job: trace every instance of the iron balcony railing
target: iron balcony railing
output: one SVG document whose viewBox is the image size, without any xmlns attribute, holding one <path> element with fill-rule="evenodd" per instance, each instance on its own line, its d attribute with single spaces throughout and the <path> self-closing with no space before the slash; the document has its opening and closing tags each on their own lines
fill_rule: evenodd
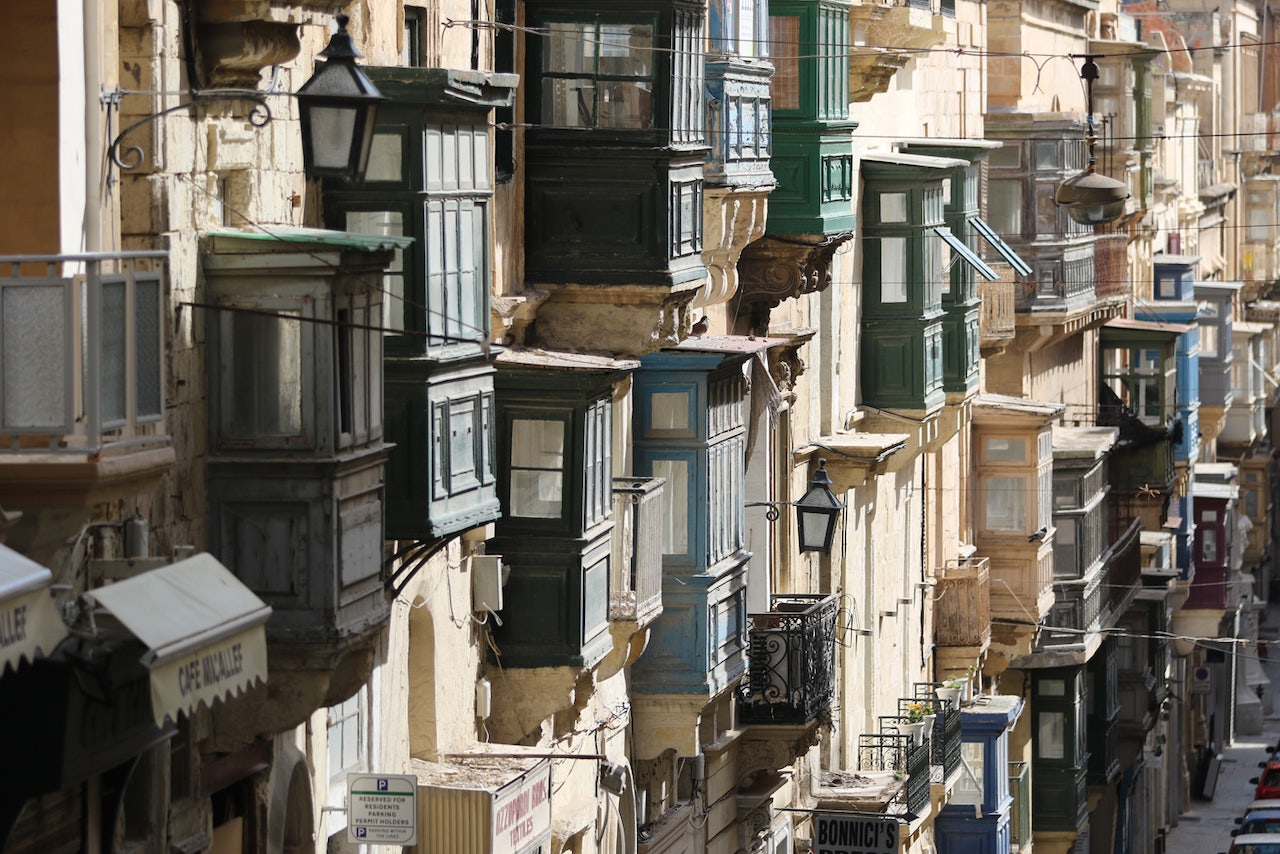
<svg viewBox="0 0 1280 854">
<path fill-rule="evenodd" d="M 936 643 L 943 647 L 983 647 L 989 643 L 991 630 L 990 607 L 990 582 L 989 559 L 984 557 L 947 560 L 937 580 L 934 610 Z"/>
<path fill-rule="evenodd" d="M 918 683 L 914 686 L 915 698 L 899 700 L 899 719 L 906 720 L 912 705 L 924 706 L 926 714 L 934 716 L 926 745 L 930 750 L 931 782 L 937 784 L 945 783 L 960 766 L 961 756 L 961 725 L 959 709 L 954 707 L 951 700 L 937 697 L 935 691 L 938 686 L 932 683 Z"/>
<path fill-rule="evenodd" d="M 665 485 L 665 478 L 630 477 L 613 479 L 614 520 L 613 549 L 610 584 L 610 620 L 629 621 L 647 624 L 657 618 L 662 609 L 662 565 L 663 543 L 662 498 Z"/>
<path fill-rule="evenodd" d="M 859 736 L 858 751 L 858 771 L 890 771 L 904 784 L 901 792 L 885 812 L 892 813 L 906 812 L 922 816 L 930 807 L 930 748 L 924 744 L 917 744 L 912 735 L 896 731 L 897 726 L 882 719 L 882 732 L 877 734 L 863 734 Z"/>
<path fill-rule="evenodd" d="M 164 267 L 167 251 L 0 256 L 0 433 L 7 441 L 6 452 L 61 453 L 95 457 L 139 446 L 169 444 L 164 431 L 163 322 Z"/>
<path fill-rule="evenodd" d="M 834 595 L 795 594 L 773 597 L 769 613 L 748 615 L 748 672 L 739 692 L 739 721 L 745 724 L 809 724 L 829 710 L 835 683 L 835 630 L 838 604 Z"/>
</svg>

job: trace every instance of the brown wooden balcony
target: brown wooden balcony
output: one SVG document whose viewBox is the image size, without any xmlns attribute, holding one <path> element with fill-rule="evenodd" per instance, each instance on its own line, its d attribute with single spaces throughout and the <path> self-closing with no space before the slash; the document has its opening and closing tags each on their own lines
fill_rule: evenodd
<svg viewBox="0 0 1280 854">
<path fill-rule="evenodd" d="M 947 562 L 938 577 L 935 599 L 935 641 L 939 647 L 971 647 L 984 648 L 989 645 L 991 632 L 990 609 L 990 580 L 989 559 L 985 557 L 952 560 Z"/>
<path fill-rule="evenodd" d="M 980 347 L 983 355 L 988 356 L 1001 352 L 1012 342 L 1016 334 L 1016 304 L 1015 295 L 1018 284 L 1012 280 L 1010 272 L 1009 276 L 993 281 L 980 280 L 977 284 L 978 294 L 981 301 L 981 310 L 979 319 Z"/>
<path fill-rule="evenodd" d="M 88 508 L 98 503 L 151 491 L 176 459 L 164 422 L 164 272 L 166 252 L 151 252 L 0 256 L 0 420 L 0 505 L 10 509 Z"/>
<path fill-rule="evenodd" d="M 631 622 L 645 627 L 662 613 L 662 579 L 663 523 L 661 513 L 665 478 L 634 477 L 613 479 L 614 527 L 610 585 L 610 619 L 619 622 Z"/>
<path fill-rule="evenodd" d="M 1127 233 L 1101 235 L 1097 237 L 1094 248 L 1095 256 L 1095 292 L 1099 300 L 1116 297 L 1121 298 L 1129 295 L 1130 291 L 1128 270 Z"/>
</svg>

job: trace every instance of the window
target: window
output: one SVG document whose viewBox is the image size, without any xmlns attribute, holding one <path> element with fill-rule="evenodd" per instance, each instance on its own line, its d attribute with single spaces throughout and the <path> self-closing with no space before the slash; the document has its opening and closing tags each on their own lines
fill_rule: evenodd
<svg viewBox="0 0 1280 854">
<path fill-rule="evenodd" d="M 1200 339 L 1200 356 L 1214 358 L 1218 357 L 1219 341 L 1219 330 L 1215 322 L 1213 323 L 1203 323 L 1199 325 Z"/>
<path fill-rule="evenodd" d="M 1056 533 L 1054 544 L 1054 577 L 1074 578 L 1079 576 L 1081 571 L 1080 558 L 1077 542 L 1077 519 L 1073 517 L 1062 517 L 1055 519 Z"/>
<path fill-rule="evenodd" d="M 985 529 L 996 531 L 1021 531 L 1026 529 L 1026 480 L 1022 477 L 1002 477 L 988 476 L 983 478 L 985 497 Z"/>
<path fill-rule="evenodd" d="M 348 772 L 362 769 L 365 753 L 363 731 L 364 709 L 364 690 L 361 689 L 349 699 L 327 709 L 327 744 L 329 779 L 331 784 L 341 782 Z"/>
<path fill-rule="evenodd" d="M 221 312 L 221 358 L 230 365 L 224 369 L 221 406 L 224 437 L 233 441 L 237 439 L 287 443 L 303 434 L 303 322 L 301 312 L 267 308 L 280 316 L 274 317 L 229 310 Z"/>
<path fill-rule="evenodd" d="M 491 155 L 488 131 L 484 125 L 425 120 L 420 110 L 383 108 L 372 145 L 369 171 L 364 186 L 351 191 L 344 184 L 325 191 L 333 221 L 350 231 L 367 234 L 409 236 L 416 240 L 408 249 L 400 250 L 384 278 L 384 325 L 390 352 L 421 352 L 463 347 L 477 352 L 489 329 L 489 212 Z"/>
<path fill-rule="evenodd" d="M 895 303 L 903 303 L 908 302 L 907 237 L 881 237 L 880 241 L 881 255 L 881 302 L 886 304 Z"/>
<path fill-rule="evenodd" d="M 654 28 L 653 24 L 561 21 L 548 23 L 542 70 L 542 124 L 557 127 L 604 128 L 650 128 L 653 120 L 654 64 L 653 46 Z"/>
<path fill-rule="evenodd" d="M 1022 463 L 1026 462 L 1026 440 L 1019 438 L 997 437 L 987 437 L 983 443 L 985 462 L 1003 462 Z"/>
<path fill-rule="evenodd" d="M 1264 241 L 1268 240 L 1272 224 L 1271 212 L 1267 209 L 1251 208 L 1248 213 L 1247 239 L 1251 241 Z"/>
<path fill-rule="evenodd" d="M 1061 712 L 1042 712 L 1037 715 L 1038 721 L 1036 745 L 1038 757 L 1042 759 L 1065 759 L 1065 715 Z"/>
<path fill-rule="evenodd" d="M 1003 237 L 1020 237 L 1023 231 L 1022 216 L 1022 182 L 1017 180 L 993 179 L 989 181 L 988 196 L 988 217 L 993 231 Z"/>
<path fill-rule="evenodd" d="M 683 460 L 654 460 L 652 464 L 652 476 L 667 479 L 662 495 L 662 506 L 664 554 L 685 555 L 689 552 L 689 490 L 690 476 L 688 463 Z"/>
<path fill-rule="evenodd" d="M 951 802 L 955 804 L 974 805 L 983 805 L 985 797 L 985 742 L 964 741 L 961 745 L 960 774 Z"/>
<path fill-rule="evenodd" d="M 1201 561 L 1208 563 L 1217 563 L 1219 560 L 1219 554 L 1218 531 L 1214 528 L 1205 528 L 1200 531 L 1201 537 Z"/>
<path fill-rule="evenodd" d="M 561 517 L 564 495 L 565 423 L 558 420 L 538 420 L 517 418 L 512 421 L 511 452 L 510 505 L 508 510 L 513 516 L 527 518 L 557 518 Z"/>
</svg>

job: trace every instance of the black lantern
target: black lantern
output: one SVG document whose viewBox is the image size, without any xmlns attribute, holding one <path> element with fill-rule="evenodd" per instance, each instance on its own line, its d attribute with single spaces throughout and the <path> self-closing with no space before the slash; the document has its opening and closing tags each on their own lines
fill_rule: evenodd
<svg viewBox="0 0 1280 854">
<path fill-rule="evenodd" d="M 355 182 L 362 181 L 367 167 L 378 105 L 385 100 L 371 80 L 354 62 L 361 56 L 346 29 L 349 17 L 340 13 L 337 17 L 338 29 L 319 56 L 327 60 L 297 92 L 304 154 L 304 168 L 308 178 L 335 177 Z"/>
<path fill-rule="evenodd" d="M 825 459 L 820 459 L 818 469 L 810 480 L 809 488 L 801 499 L 795 503 L 799 532 L 799 548 L 801 552 L 821 551 L 825 556 L 830 554 L 837 516 L 844 507 L 830 488 L 831 480 L 825 469 Z"/>
<path fill-rule="evenodd" d="M 1130 197 L 1127 185 L 1115 179 L 1097 173 L 1095 169 L 1096 158 L 1095 149 L 1097 139 L 1093 122 L 1093 81 L 1099 77 L 1099 69 L 1094 60 L 1097 55 L 1085 55 L 1080 75 L 1086 84 L 1087 133 L 1088 159 L 1086 169 L 1064 181 L 1058 188 L 1054 198 L 1055 203 L 1066 208 L 1068 214 L 1075 222 L 1092 226 L 1108 224 L 1124 214 L 1126 200 Z"/>
</svg>

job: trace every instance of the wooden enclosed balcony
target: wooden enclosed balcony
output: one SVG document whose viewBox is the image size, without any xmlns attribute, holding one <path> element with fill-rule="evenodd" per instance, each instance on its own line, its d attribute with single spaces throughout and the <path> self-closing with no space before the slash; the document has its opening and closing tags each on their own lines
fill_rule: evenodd
<svg viewBox="0 0 1280 854">
<path fill-rule="evenodd" d="M 947 561 L 938 577 L 935 598 L 935 641 L 939 647 L 982 648 L 989 647 L 991 631 L 990 610 L 990 560 L 984 556 Z"/>
</svg>

